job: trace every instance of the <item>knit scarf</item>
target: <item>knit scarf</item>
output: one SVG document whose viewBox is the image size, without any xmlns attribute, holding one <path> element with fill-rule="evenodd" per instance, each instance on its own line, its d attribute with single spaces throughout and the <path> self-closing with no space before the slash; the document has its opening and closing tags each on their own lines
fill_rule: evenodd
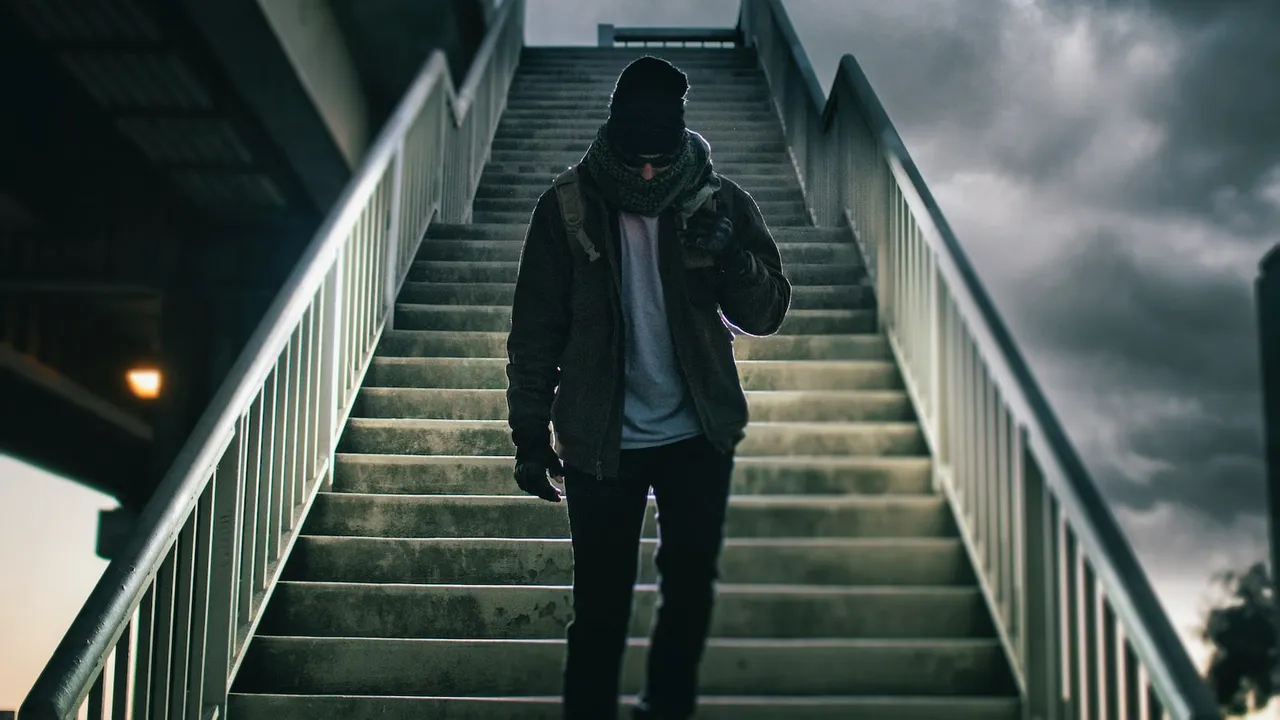
<svg viewBox="0 0 1280 720">
<path fill-rule="evenodd" d="M 671 164 L 651 180 L 645 181 L 635 169 L 626 167 L 611 148 L 603 124 L 586 155 L 586 169 L 605 197 L 623 211 L 649 217 L 657 216 L 669 207 L 675 206 L 680 228 L 684 227 L 689 219 L 720 187 L 719 177 L 713 172 L 709 144 L 700 134 L 686 129 L 684 144 Z"/>
</svg>

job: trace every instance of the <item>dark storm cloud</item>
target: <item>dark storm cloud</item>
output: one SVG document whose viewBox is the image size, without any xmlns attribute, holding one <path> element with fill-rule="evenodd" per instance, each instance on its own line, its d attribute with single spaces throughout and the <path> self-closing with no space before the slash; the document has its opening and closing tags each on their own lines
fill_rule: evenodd
<svg viewBox="0 0 1280 720">
<path fill-rule="evenodd" d="M 1280 117 L 1280 40 L 1280 3 L 1275 0 L 1148 0 L 1102 3 L 1091 0 L 1054 0 L 1057 9 L 1070 11 L 1137 12 L 1136 18 L 1170 25 L 1178 38 L 1179 54 L 1165 81 L 1150 95 L 1134 99 L 1144 115 L 1162 126 L 1167 136 L 1161 153 L 1134 171 L 1125 199 L 1134 206 L 1143 204 L 1162 211 L 1192 214 L 1214 221 L 1238 234 L 1256 236 L 1272 231 L 1280 220 L 1280 210 L 1257 195 L 1264 184 L 1280 180 L 1271 174 L 1280 164 L 1280 132 L 1275 131 Z"/>
<path fill-rule="evenodd" d="M 1043 20 L 1016 17 L 1006 2 L 965 3 L 961 13 L 927 1 L 907 9 L 859 14 L 856 23 L 824 24 L 804 15 L 809 3 L 788 3 L 818 68 L 834 68 L 835 47 L 855 52 L 931 184 L 942 188 L 956 173 L 991 172 L 1038 198 L 1008 242 L 1044 242 L 1036 212 L 1078 217 L 1079 235 L 1053 238 L 1052 261 L 1029 275 L 1019 275 L 1015 246 L 995 247 L 979 268 L 1029 355 L 1069 369 L 1067 384 L 1047 390 L 1080 412 L 1062 418 L 1074 435 L 1084 435 L 1115 398 L 1127 399 L 1115 414 L 1114 453 L 1092 446 L 1085 456 L 1109 499 L 1140 512 L 1164 503 L 1192 510 L 1219 524 L 1258 511 L 1262 477 L 1258 365 L 1251 285 L 1231 263 L 1206 260 L 1218 252 L 1262 251 L 1254 234 L 1275 217 L 1253 194 L 1279 155 L 1280 135 L 1261 113 L 1274 102 L 1280 83 L 1246 85 L 1238 78 L 1267 73 L 1264 57 L 1277 51 L 1279 33 L 1259 32 L 1262 3 L 1236 1 L 1209 13 L 1204 2 L 1131 15 L 1132 4 L 1061 0 Z M 1086 152 L 1125 157 L 1132 118 L 1144 119 L 1166 142 L 1152 160 L 1125 167 L 1122 159 L 1110 177 L 1068 172 Z M 1045 56 L 1082 24 L 1087 28 L 1089 58 L 1059 90 L 1063 70 Z M 1155 58 L 1168 51 L 1177 67 L 1133 68 L 1133 52 L 1145 43 Z M 967 205 L 998 207 L 1003 198 L 956 194 Z M 980 247 L 991 242 L 958 226 L 963 244 Z M 1194 219 L 1219 225 L 1216 231 L 1186 230 Z M 1163 469 L 1132 472 L 1134 457 Z M 1223 188 L 1237 188 L 1236 203 L 1222 204 Z M 1068 100 L 1071 81 L 1093 85 Z M 1026 36 L 1050 22 L 1054 35 Z M 1174 231 L 1205 235 L 1203 240 L 1172 237 Z M 1091 216 L 1109 216 L 1089 227 Z"/>
<path fill-rule="evenodd" d="M 1169 144 L 1156 169 L 1160 182 L 1154 186 L 1153 198 L 1171 206 L 1185 206 L 1216 217 L 1243 232 L 1260 233 L 1277 221 L 1276 209 L 1252 197 L 1280 160 L 1280 39 L 1280 3 L 1275 0 L 1218 0 L 1210 3 L 1193 0 L 1153 0 L 1152 9 L 1165 12 L 1177 23 L 1187 49 L 1173 72 L 1176 82 L 1148 108 L 1150 113 L 1168 118 Z M 1233 208 L 1225 208 L 1213 201 L 1223 189 L 1232 189 L 1246 196 Z"/>
<path fill-rule="evenodd" d="M 1192 413 L 1154 423 L 1139 424 L 1126 434 L 1130 449 L 1137 454 L 1162 460 L 1169 467 L 1157 471 L 1144 483 L 1124 482 L 1112 484 L 1108 489 L 1113 500 L 1143 511 L 1170 497 L 1224 525 L 1241 515 L 1261 514 L 1264 509 L 1255 505 L 1242 507 L 1241 498 L 1260 498 L 1265 491 L 1265 477 L 1261 455 L 1261 435 L 1255 418 L 1258 408 L 1236 408 L 1234 414 L 1223 407 L 1223 414 Z"/>
<path fill-rule="evenodd" d="M 1259 364 L 1250 286 L 1227 272 L 1190 272 L 1159 258 L 1141 258 L 1114 234 L 1099 233 L 1020 291 L 1019 334 L 1039 352 L 1084 368 L 1102 368 L 1086 387 L 1076 387 L 1074 393 L 1102 398 L 1119 394 L 1135 398 L 1120 429 L 1119 446 L 1128 454 L 1166 466 L 1145 479 L 1132 478 L 1113 465 L 1091 463 L 1106 495 L 1114 502 L 1143 511 L 1163 502 L 1185 506 L 1225 525 L 1239 515 L 1259 514 L 1264 482 L 1258 389 Z M 1175 405 L 1172 411 L 1148 400 L 1163 397 Z"/>
<path fill-rule="evenodd" d="M 1195 267 L 1189 269 L 1163 257 L 1139 257 L 1131 238 L 1100 230 L 1091 238 L 1082 238 L 1078 245 L 1042 273 L 1022 280 L 1026 285 L 1019 292 L 1025 304 L 1017 316 L 1026 324 L 1023 335 L 1042 349 L 1073 354 L 1109 367 L 1109 381 L 1133 390 L 1160 390 L 1206 396 L 1223 394 L 1234 398 L 1257 392 L 1258 364 L 1252 287 L 1231 273 Z"/>
</svg>

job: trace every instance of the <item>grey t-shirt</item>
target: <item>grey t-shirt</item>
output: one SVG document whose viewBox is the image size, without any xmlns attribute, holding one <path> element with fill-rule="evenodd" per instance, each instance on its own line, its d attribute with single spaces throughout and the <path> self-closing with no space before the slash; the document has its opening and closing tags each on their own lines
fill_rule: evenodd
<svg viewBox="0 0 1280 720">
<path fill-rule="evenodd" d="M 652 447 L 677 442 L 702 433 L 700 421 L 686 384 L 679 370 L 666 314 L 665 302 L 658 267 L 658 218 L 619 212 L 622 254 L 622 303 L 625 326 L 625 394 L 622 435 L 622 449 Z"/>
</svg>

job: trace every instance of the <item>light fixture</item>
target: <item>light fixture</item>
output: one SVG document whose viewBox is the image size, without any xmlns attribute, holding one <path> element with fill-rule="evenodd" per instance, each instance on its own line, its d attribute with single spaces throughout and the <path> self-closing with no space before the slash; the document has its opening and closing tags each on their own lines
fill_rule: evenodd
<svg viewBox="0 0 1280 720">
<path fill-rule="evenodd" d="M 157 367 L 149 365 L 140 365 L 129 369 L 125 376 L 130 390 L 136 397 L 146 400 L 151 400 L 157 398 L 161 392 L 163 378 L 161 372 Z"/>
</svg>

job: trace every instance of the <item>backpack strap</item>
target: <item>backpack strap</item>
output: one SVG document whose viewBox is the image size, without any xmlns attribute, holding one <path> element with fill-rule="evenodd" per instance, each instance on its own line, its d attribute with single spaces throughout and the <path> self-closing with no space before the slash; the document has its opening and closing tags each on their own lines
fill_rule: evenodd
<svg viewBox="0 0 1280 720">
<path fill-rule="evenodd" d="M 584 202 L 576 169 L 571 167 L 555 178 L 554 183 L 561 212 L 562 219 L 567 235 L 575 239 L 582 246 L 590 261 L 595 261 L 600 255 L 584 228 Z"/>
</svg>

